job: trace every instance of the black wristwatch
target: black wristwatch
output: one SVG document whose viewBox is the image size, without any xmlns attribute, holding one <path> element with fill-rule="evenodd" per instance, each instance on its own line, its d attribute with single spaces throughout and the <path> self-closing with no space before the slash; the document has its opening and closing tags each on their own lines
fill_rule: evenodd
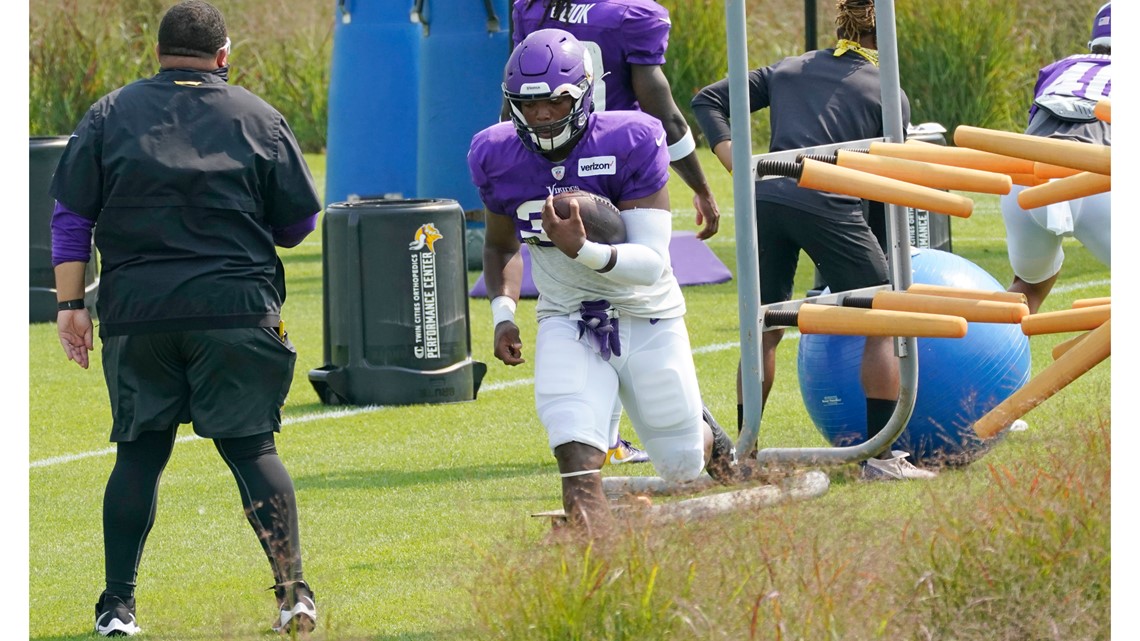
<svg viewBox="0 0 1140 641">
<path fill-rule="evenodd" d="M 80 299 L 76 299 L 58 302 L 58 311 L 85 309 L 85 301 L 81 297 Z"/>
</svg>

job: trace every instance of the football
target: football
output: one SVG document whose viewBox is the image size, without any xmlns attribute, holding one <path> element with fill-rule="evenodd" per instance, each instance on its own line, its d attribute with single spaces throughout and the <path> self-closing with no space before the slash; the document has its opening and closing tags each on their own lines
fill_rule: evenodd
<svg viewBox="0 0 1140 641">
<path fill-rule="evenodd" d="M 553 198 L 554 212 L 561 218 L 565 219 L 570 217 L 569 204 L 571 200 L 577 201 L 587 238 L 592 241 L 605 244 L 616 244 L 626 242 L 626 230 L 618 209 L 610 200 L 600 195 L 583 191 L 576 190 L 556 194 Z"/>
</svg>

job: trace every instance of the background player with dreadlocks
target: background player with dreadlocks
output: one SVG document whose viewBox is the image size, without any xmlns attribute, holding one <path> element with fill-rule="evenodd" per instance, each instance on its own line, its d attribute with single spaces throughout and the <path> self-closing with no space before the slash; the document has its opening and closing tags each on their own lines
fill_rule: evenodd
<svg viewBox="0 0 1140 641">
<path fill-rule="evenodd" d="M 1009 258 L 1015 277 L 1008 291 L 1024 293 L 1031 313 L 1036 313 L 1056 281 L 1064 259 L 1062 239 L 1067 236 L 1075 237 L 1102 263 L 1110 266 L 1111 248 L 1111 191 L 1026 211 L 1018 203 L 1018 194 L 1026 187 L 1014 186 L 1010 193 L 1000 198 L 1006 231 Z M 1097 119 L 1093 113 L 1096 102 L 1111 96 L 1111 3 L 1105 3 L 1094 18 L 1088 54 L 1073 55 L 1049 64 L 1040 70 L 1034 92 L 1034 100 L 1030 107 L 1027 134 L 1104 145 L 1111 145 L 1111 125 Z"/>
<path fill-rule="evenodd" d="M 697 225 L 703 225 L 696 236 L 703 240 L 717 233 L 720 217 L 719 210 L 700 163 L 691 130 L 672 97 L 669 83 L 663 71 L 671 26 L 668 10 L 651 0 L 513 0 L 513 41 L 516 46 L 529 34 L 544 28 L 558 28 L 573 34 L 592 54 L 595 87 L 593 100 L 595 111 L 640 110 L 657 118 L 664 126 L 671 167 L 694 192 L 693 203 Z M 648 461 L 648 456 L 619 436 L 618 428 L 621 412 L 620 405 L 614 411 L 612 444 L 606 458 L 611 463 Z"/>
<path fill-rule="evenodd" d="M 787 58 L 749 73 L 750 111 L 769 108 L 772 152 L 883 136 L 880 80 L 873 0 L 839 0 L 836 5 L 837 44 L 833 47 Z M 800 188 L 792 178 L 773 178 L 756 183 L 756 211 L 762 305 L 790 300 L 800 250 L 805 251 L 834 292 L 889 283 L 886 256 L 864 218 L 858 198 Z M 881 431 L 896 408 L 899 386 L 898 363 L 889 337 L 867 337 L 860 376 L 867 399 L 866 413 L 869 438 Z M 695 115 L 717 158 L 732 171 L 728 80 L 722 80 L 702 89 L 692 102 Z M 888 451 L 864 464 L 864 479 L 908 479 L 933 477 L 935 473 L 916 468 L 905 460 L 906 452 Z M 774 330 L 763 333 L 763 399 L 766 403 L 775 375 L 775 352 L 784 330 Z M 903 122 L 909 121 L 909 103 L 902 94 Z"/>
</svg>

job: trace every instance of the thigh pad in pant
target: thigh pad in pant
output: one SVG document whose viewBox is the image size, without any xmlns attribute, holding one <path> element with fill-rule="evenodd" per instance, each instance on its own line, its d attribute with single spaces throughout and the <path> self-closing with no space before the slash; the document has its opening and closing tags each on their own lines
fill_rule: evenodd
<svg viewBox="0 0 1140 641">
<path fill-rule="evenodd" d="M 592 446 L 605 452 L 610 442 L 610 425 L 617 397 L 617 377 L 612 364 L 601 359 L 586 341 L 578 338 L 577 322 L 569 317 L 558 316 L 543 319 L 539 324 L 535 353 L 535 398 L 537 413 L 546 430 L 551 449 L 568 442 L 577 442 Z"/>
<path fill-rule="evenodd" d="M 629 327 L 629 338 L 623 337 L 623 361 L 619 368 L 622 402 L 639 437 L 661 477 L 673 481 L 691 480 L 700 474 L 704 466 L 704 443 L 701 416 L 701 398 L 691 348 L 683 318 L 662 319 L 654 323 L 644 318 L 622 318 L 623 328 Z"/>
<path fill-rule="evenodd" d="M 1065 202 L 1030 210 L 1023 210 L 1017 202 L 1017 196 L 1025 187 L 1015 185 L 1010 193 L 1001 197 L 1001 207 L 1006 233 L 1007 250 L 1011 268 L 1016 276 L 1027 283 L 1035 284 L 1046 280 L 1059 272 L 1063 263 L 1062 236 L 1046 228 L 1049 216 L 1048 207 L 1066 210 L 1053 212 L 1053 218 L 1068 218 L 1069 203 Z"/>
</svg>

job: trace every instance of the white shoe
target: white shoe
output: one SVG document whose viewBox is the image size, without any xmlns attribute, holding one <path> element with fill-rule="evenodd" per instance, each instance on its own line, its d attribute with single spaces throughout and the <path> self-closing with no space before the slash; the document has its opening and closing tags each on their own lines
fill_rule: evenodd
<svg viewBox="0 0 1140 641">
<path fill-rule="evenodd" d="M 892 450 L 892 458 L 888 459 L 871 458 L 863 462 L 862 480 L 923 480 L 935 478 L 938 474 L 932 471 L 918 468 L 905 460 L 910 454 L 899 450 Z"/>
<path fill-rule="evenodd" d="M 1029 426 L 1027 422 L 1021 419 L 1017 419 L 1011 423 L 1009 427 L 1009 431 L 1025 431 L 1029 429 Z"/>
</svg>

